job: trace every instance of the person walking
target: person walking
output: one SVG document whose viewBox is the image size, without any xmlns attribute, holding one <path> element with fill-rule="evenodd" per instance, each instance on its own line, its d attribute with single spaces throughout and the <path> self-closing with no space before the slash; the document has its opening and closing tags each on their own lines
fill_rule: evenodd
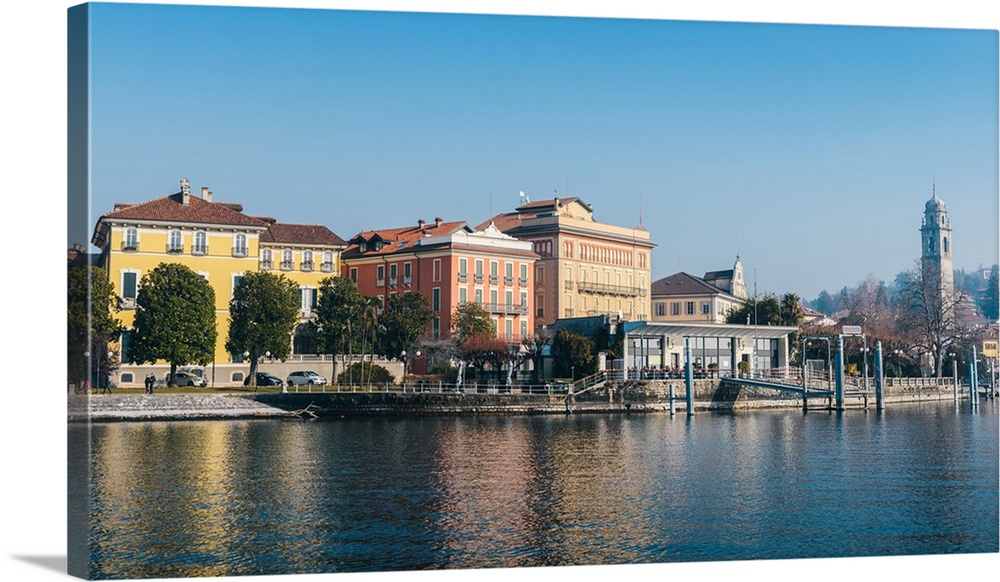
<svg viewBox="0 0 1000 582">
<path fill-rule="evenodd" d="M 152 373 L 146 375 L 144 382 L 147 394 L 153 394 L 153 389 L 155 382 L 155 378 Z"/>
</svg>

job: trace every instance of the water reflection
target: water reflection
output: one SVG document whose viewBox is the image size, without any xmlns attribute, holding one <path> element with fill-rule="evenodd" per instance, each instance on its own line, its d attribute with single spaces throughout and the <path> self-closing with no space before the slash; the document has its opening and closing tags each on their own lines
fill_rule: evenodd
<svg viewBox="0 0 1000 582">
<path fill-rule="evenodd" d="M 250 421 L 103 424 L 92 427 L 91 520 L 93 578 L 161 577 L 706 560 L 997 551 L 997 415 L 994 403 L 984 404 L 976 415 L 944 405 L 899 406 L 883 413 L 754 412 L 749 414 L 680 416 L 659 415 L 484 418 L 350 419 L 316 422 Z"/>
</svg>

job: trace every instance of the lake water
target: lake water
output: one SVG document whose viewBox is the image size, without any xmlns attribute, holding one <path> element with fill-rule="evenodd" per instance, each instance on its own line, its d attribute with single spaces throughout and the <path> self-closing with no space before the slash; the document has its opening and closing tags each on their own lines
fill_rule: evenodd
<svg viewBox="0 0 1000 582">
<path fill-rule="evenodd" d="M 843 413 L 775 411 L 671 417 L 667 414 L 501 417 L 368 418 L 315 421 L 203 421 L 95 424 L 91 429 L 91 577 L 128 578 L 689 561 L 998 552 L 998 416 L 996 402 L 984 401 L 978 412 L 948 403 L 891 406 L 885 412 L 850 410 Z M 69 454 L 85 454 L 86 426 L 73 426 Z"/>
</svg>

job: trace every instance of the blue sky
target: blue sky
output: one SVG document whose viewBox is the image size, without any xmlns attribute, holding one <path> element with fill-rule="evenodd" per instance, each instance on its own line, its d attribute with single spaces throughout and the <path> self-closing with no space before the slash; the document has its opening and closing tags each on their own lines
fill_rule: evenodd
<svg viewBox="0 0 1000 582">
<path fill-rule="evenodd" d="M 119 202 L 136 202 L 175 192 L 182 177 L 212 189 L 217 200 L 242 202 L 247 213 L 326 225 L 345 239 L 363 229 L 409 225 L 419 218 L 478 221 L 515 207 L 521 190 L 534 200 L 570 194 L 593 205 L 597 220 L 628 227 L 643 223 L 658 246 L 653 257 L 654 279 L 682 270 L 698 275 L 731 266 L 738 253 L 761 291 L 796 292 L 806 299 L 856 283 L 870 273 L 888 281 L 918 258 L 920 216 L 934 184 L 948 206 L 954 231 L 956 267 L 972 269 L 997 262 L 997 31 L 557 17 L 395 13 L 328 10 L 95 4 L 91 27 L 92 213 L 95 218 Z"/>
</svg>

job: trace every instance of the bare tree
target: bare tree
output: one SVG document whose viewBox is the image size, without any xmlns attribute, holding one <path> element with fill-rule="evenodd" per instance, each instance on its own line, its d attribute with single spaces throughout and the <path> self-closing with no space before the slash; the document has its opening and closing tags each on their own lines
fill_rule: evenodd
<svg viewBox="0 0 1000 582">
<path fill-rule="evenodd" d="M 902 326 L 919 354 L 929 354 L 935 377 L 941 377 L 943 364 L 950 347 L 958 340 L 961 331 L 956 321 L 956 307 L 962 297 L 951 290 L 942 290 L 939 282 L 941 278 L 935 273 L 928 271 L 934 267 L 922 267 L 918 264 L 904 274 L 900 291 L 900 304 L 902 308 Z"/>
</svg>

